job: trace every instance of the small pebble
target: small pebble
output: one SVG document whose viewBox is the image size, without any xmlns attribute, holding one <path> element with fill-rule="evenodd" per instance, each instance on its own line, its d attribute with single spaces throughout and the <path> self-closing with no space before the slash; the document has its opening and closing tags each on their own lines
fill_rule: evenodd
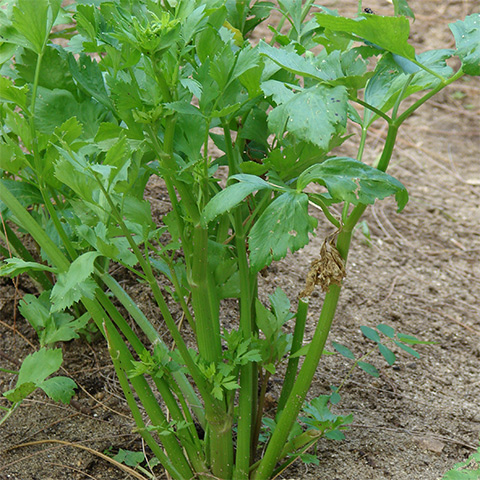
<svg viewBox="0 0 480 480">
<path fill-rule="evenodd" d="M 419 447 L 429 451 L 431 451 L 435 453 L 441 453 L 445 447 L 445 443 L 442 442 L 432 437 L 426 437 L 428 436 L 424 437 L 421 437 L 415 438 L 415 442 L 417 443 Z"/>
</svg>

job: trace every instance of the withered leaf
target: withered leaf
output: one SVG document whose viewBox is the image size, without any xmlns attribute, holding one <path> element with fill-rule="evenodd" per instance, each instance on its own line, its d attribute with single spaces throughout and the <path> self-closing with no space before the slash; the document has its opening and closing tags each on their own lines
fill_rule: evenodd
<svg viewBox="0 0 480 480">
<path fill-rule="evenodd" d="M 304 298 L 310 296 L 314 290 L 315 286 L 319 285 L 324 292 L 328 291 L 331 284 L 341 285 L 343 279 L 346 275 L 345 264 L 336 247 L 335 242 L 335 238 L 327 237 L 324 241 L 320 250 L 320 258 L 313 261 L 306 279 L 306 285 L 303 291 L 299 294 L 299 298 Z"/>
</svg>

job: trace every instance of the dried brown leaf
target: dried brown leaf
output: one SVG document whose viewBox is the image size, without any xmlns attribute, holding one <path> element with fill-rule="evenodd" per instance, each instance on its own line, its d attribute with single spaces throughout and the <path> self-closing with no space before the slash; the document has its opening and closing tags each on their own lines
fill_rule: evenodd
<svg viewBox="0 0 480 480">
<path fill-rule="evenodd" d="M 313 261 L 306 278 L 306 285 L 303 291 L 299 294 L 299 298 L 307 297 L 311 295 L 316 285 L 319 285 L 324 292 L 328 291 L 331 284 L 335 284 L 341 286 L 343 278 L 346 276 L 345 264 L 336 247 L 335 242 L 335 236 L 329 236 L 324 241 L 320 250 L 320 258 Z"/>
</svg>

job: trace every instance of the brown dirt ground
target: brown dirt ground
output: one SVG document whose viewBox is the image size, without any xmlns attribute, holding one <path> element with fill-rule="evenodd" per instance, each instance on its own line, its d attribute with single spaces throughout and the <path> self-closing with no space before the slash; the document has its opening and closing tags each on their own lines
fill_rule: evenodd
<svg viewBox="0 0 480 480">
<path fill-rule="evenodd" d="M 411 199 L 403 213 L 396 215 L 394 201 L 386 200 L 371 208 L 365 216 L 373 240 L 370 247 L 358 230 L 350 255 L 347 278 L 330 338 L 348 346 L 359 355 L 371 347 L 361 336 L 359 326 L 387 323 L 400 331 L 438 344 L 418 347 L 420 360 L 400 353 L 393 369 L 375 356 L 372 361 L 382 373 L 376 380 L 357 369 L 344 386 L 339 412 L 354 412 L 355 421 L 343 442 L 321 440 L 313 452 L 319 458 L 320 466 L 295 464 L 279 477 L 284 479 L 375 480 L 438 480 L 453 464 L 466 458 L 478 445 L 480 425 L 480 173 L 479 163 L 480 113 L 480 80 L 466 78 L 447 89 L 410 118 L 401 131 L 391 172 L 408 187 Z M 38 392 L 25 401 L 0 429 L 0 480 L 84 480 L 115 480 L 134 478 L 79 445 L 101 452 L 120 448 L 141 451 L 142 443 L 132 431 L 133 424 L 120 392 L 102 339 L 91 344 L 78 340 L 63 344 L 65 372 L 81 387 L 72 406 L 55 404 Z M 447 24 L 479 10 L 477 1 L 412 0 L 410 4 L 418 16 L 411 33 L 417 51 L 454 46 Z M 14 369 L 25 356 L 36 348 L 35 334 L 14 311 L 15 302 L 33 287 L 22 277 L 16 288 L 4 280 L 1 285 L 0 308 L 0 350 L 2 367 Z M 265 296 L 280 285 L 293 300 L 301 289 L 311 260 L 317 256 L 322 240 L 329 231 L 321 226 L 309 246 L 271 267 L 263 283 Z M 331 385 L 338 385 L 349 370 L 349 364 L 339 356 L 324 357 L 309 396 L 326 393 Z M 146 293 L 119 270 L 118 278 L 128 284 L 150 318 L 160 318 Z M 169 209 L 161 185 L 152 182 L 147 193 L 155 214 L 159 217 Z M 369 139 L 367 159 L 373 160 L 378 156 L 386 133 L 380 121 Z M 308 334 L 312 334 L 323 297 L 317 293 L 311 299 Z M 323 4 L 353 15 L 356 2 L 329 2 Z M 60 440 L 75 443 L 75 447 L 46 442 L 3 452 L 24 442 Z M 391 11 L 387 1 L 372 0 L 368 5 L 380 14 Z M 11 375 L 0 374 L 0 393 L 11 388 L 14 380 Z M 354 139 L 340 147 L 343 155 L 354 154 Z M 280 383 L 273 381 L 270 394 L 274 400 Z M 155 478 L 164 478 L 157 468 Z"/>
</svg>

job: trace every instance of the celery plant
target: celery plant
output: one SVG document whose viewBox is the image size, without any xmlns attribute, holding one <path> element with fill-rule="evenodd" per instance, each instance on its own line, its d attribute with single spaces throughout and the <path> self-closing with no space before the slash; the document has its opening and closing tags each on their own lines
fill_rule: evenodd
<svg viewBox="0 0 480 480">
<path fill-rule="evenodd" d="M 409 199 L 405 187 L 387 173 L 400 125 L 429 98 L 466 74 L 479 75 L 479 14 L 451 26 L 458 48 L 416 53 L 408 41 L 411 11 L 405 0 L 394 1 L 395 16 L 385 17 L 365 12 L 352 19 L 308 2 L 280 1 L 277 7 L 265 1 L 85 1 L 63 9 L 59 0 L 18 0 L 13 8 L 11 1 L 0 18 L 2 53 L 1 212 L 6 219 L 30 234 L 40 247 L 44 263 L 37 263 L 19 246 L 1 268 L 3 276 L 29 271 L 43 290 L 52 316 L 68 310 L 72 319 L 88 315 L 105 336 L 117 375 L 140 433 L 172 478 L 268 479 L 323 436 L 339 439 L 350 418 L 331 415 L 327 405 L 338 400 L 338 393 L 304 403 L 319 363 L 339 300 L 352 233 L 368 205 L 394 194 L 400 212 Z M 295 314 L 287 297 L 280 289 L 271 295 L 268 307 L 260 302 L 258 276 L 268 265 L 305 246 L 319 221 L 307 212 L 310 202 L 320 207 L 333 228 L 312 271 Z M 146 284 L 152 293 L 174 343 L 162 339 L 149 320 L 108 271 L 111 264 L 121 264 Z M 156 226 L 143 192 L 149 177 L 163 179 L 172 209 Z M 377 118 L 387 122 L 388 134 L 376 168 L 362 161 L 367 132 Z M 287 34 L 274 30 L 272 42 L 253 45 L 248 36 L 276 7 L 292 27 Z M 266 384 L 283 360 L 289 360 L 276 418 L 264 418 Z M 316 283 L 327 293 L 312 341 L 303 346 L 309 295 Z M 332 156 L 329 152 L 346 140 L 347 118 L 361 126 L 357 158 Z M 175 299 L 196 340 L 196 349 L 189 349 L 167 297 Z M 219 312 L 223 300 L 238 299 L 238 320 L 230 331 Z M 142 342 L 112 301 L 112 296 L 127 310 L 148 341 Z M 369 333 L 389 363 L 394 356 L 376 334 Z M 409 349 L 385 325 L 378 329 L 403 349 Z M 456 54 L 463 65 L 455 74 L 445 61 Z M 402 102 L 416 92 L 423 92 L 411 106 L 402 110 Z M 293 339 L 282 330 L 286 322 L 295 322 Z M 65 48 L 49 42 L 53 36 L 68 38 Z M 4 233 L 12 244 L 21 244 L 11 228 Z M 209 152 L 213 142 L 224 154 L 213 158 Z M 307 188 L 311 183 L 324 187 L 316 193 Z M 342 215 L 336 215 L 331 206 L 341 204 Z M 55 24 L 64 24 L 54 35 L 49 32 Z M 337 346 L 338 351 L 349 356 L 348 349 Z"/>
</svg>

